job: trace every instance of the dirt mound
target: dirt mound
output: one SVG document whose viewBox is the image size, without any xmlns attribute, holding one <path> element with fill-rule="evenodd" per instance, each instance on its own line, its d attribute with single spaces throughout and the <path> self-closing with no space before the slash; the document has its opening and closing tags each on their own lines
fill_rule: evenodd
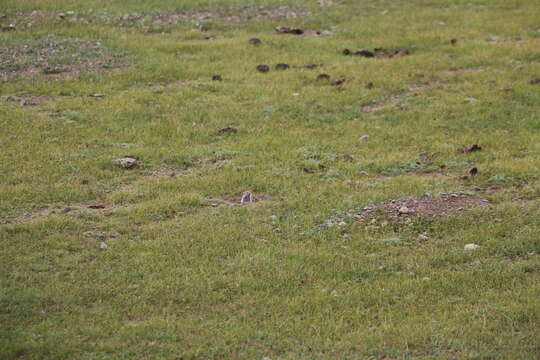
<svg viewBox="0 0 540 360">
<path fill-rule="evenodd" d="M 414 216 L 426 217 L 430 218 L 447 215 L 474 207 L 487 206 L 488 200 L 464 193 L 449 193 L 447 194 L 440 194 L 436 196 L 432 196 L 428 194 L 416 197 L 408 197 L 397 199 L 388 200 L 373 206 L 364 207 L 359 213 L 355 214 L 355 217 L 361 220 L 375 216 L 382 213 L 390 218 L 396 219 Z"/>
</svg>

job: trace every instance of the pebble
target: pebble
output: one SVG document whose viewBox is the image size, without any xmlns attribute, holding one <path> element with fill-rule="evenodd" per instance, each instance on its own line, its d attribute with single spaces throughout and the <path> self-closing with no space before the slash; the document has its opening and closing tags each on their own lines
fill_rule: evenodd
<svg viewBox="0 0 540 360">
<path fill-rule="evenodd" d="M 399 211 L 400 214 L 409 214 L 413 212 L 414 211 L 405 206 L 401 206 L 403 207 L 400 207 L 398 211 Z"/>
<path fill-rule="evenodd" d="M 464 250 L 474 250 L 480 247 L 479 246 L 479 245 L 471 243 L 472 244 L 467 244 L 464 246 Z"/>
<path fill-rule="evenodd" d="M 100 249 L 107 249 L 108 247 L 106 243 L 105 242 L 101 242 L 100 247 Z"/>
<path fill-rule="evenodd" d="M 369 140 L 369 135 L 364 135 L 360 137 L 361 142 L 362 141 L 366 141 Z"/>
</svg>

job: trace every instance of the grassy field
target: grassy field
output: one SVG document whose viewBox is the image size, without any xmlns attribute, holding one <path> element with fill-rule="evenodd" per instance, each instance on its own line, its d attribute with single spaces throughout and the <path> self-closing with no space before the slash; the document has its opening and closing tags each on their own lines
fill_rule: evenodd
<svg viewBox="0 0 540 360">
<path fill-rule="evenodd" d="M 95 0 L 1 0 L 0 11 L 0 359 L 539 359 L 540 349 L 540 79 L 540 5 L 537 0 L 245 0 Z M 127 155 L 139 163 L 129 170 L 112 162 Z M 301 35 L 277 33 L 276 26 L 296 27 L 306 31 Z M 278 62 L 290 65 L 285 71 L 274 68 Z M 353 54 L 363 48 L 371 58 Z M 262 64 L 269 66 L 268 73 L 256 70 Z"/>
</svg>

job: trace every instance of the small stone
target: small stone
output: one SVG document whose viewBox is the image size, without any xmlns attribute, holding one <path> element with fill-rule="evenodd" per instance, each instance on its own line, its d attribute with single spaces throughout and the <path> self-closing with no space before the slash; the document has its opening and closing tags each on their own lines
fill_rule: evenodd
<svg viewBox="0 0 540 360">
<path fill-rule="evenodd" d="M 95 94 L 91 94 L 90 97 L 98 98 L 102 98 L 106 95 L 99 93 L 93 93 Z"/>
<path fill-rule="evenodd" d="M 410 214 L 414 211 L 405 206 L 401 206 L 403 207 L 400 207 L 398 211 L 399 211 L 400 214 Z"/>
<path fill-rule="evenodd" d="M 106 243 L 105 242 L 101 242 L 100 245 L 100 249 L 107 249 L 108 247 Z"/>
<path fill-rule="evenodd" d="M 135 158 L 131 157 L 122 157 L 124 158 L 120 158 L 112 160 L 112 163 L 125 169 L 130 169 L 135 167 L 138 166 L 138 162 Z"/>
<path fill-rule="evenodd" d="M 359 138 L 361 141 L 365 141 L 369 140 L 369 135 L 364 135 Z"/>
<path fill-rule="evenodd" d="M 471 243 L 472 244 L 467 244 L 464 246 L 464 250 L 474 250 L 480 247 L 479 246 L 479 245 Z"/>
<path fill-rule="evenodd" d="M 283 63 L 278 63 L 275 67 L 276 70 L 286 70 L 290 68 L 291 67 L 287 64 Z"/>
<path fill-rule="evenodd" d="M 465 98 L 464 101 L 469 104 L 475 104 L 479 101 L 476 99 L 471 97 L 469 98 Z"/>
</svg>

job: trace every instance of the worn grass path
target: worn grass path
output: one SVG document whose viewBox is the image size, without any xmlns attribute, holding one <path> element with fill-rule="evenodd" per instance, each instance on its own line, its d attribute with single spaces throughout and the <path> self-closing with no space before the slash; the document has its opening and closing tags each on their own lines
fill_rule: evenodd
<svg viewBox="0 0 540 360">
<path fill-rule="evenodd" d="M 540 293 L 540 81 L 540 6 L 535 0 L 285 1 L 143 1 L 5 0 L 0 3 L 0 257 L 0 359 L 536 359 L 539 353 Z M 410 54 L 393 58 L 368 58 L 342 55 L 343 49 L 401 48 Z M 276 25 L 326 32 L 324 36 L 276 34 Z M 137 158 L 141 166 L 127 170 L 111 164 L 112 159 L 129 155 Z M 254 203 L 240 205 L 241 194 L 252 191 Z M 271 67 L 266 74 L 255 70 L 262 63 Z M 290 64 L 289 70 L 274 70 L 277 63 Z M 480 151 L 459 150 L 478 143 Z M 260 46 L 249 44 L 250 38 L 260 38 Z M 463 250 L 466 244 L 480 245 L 475 250 Z"/>
</svg>

